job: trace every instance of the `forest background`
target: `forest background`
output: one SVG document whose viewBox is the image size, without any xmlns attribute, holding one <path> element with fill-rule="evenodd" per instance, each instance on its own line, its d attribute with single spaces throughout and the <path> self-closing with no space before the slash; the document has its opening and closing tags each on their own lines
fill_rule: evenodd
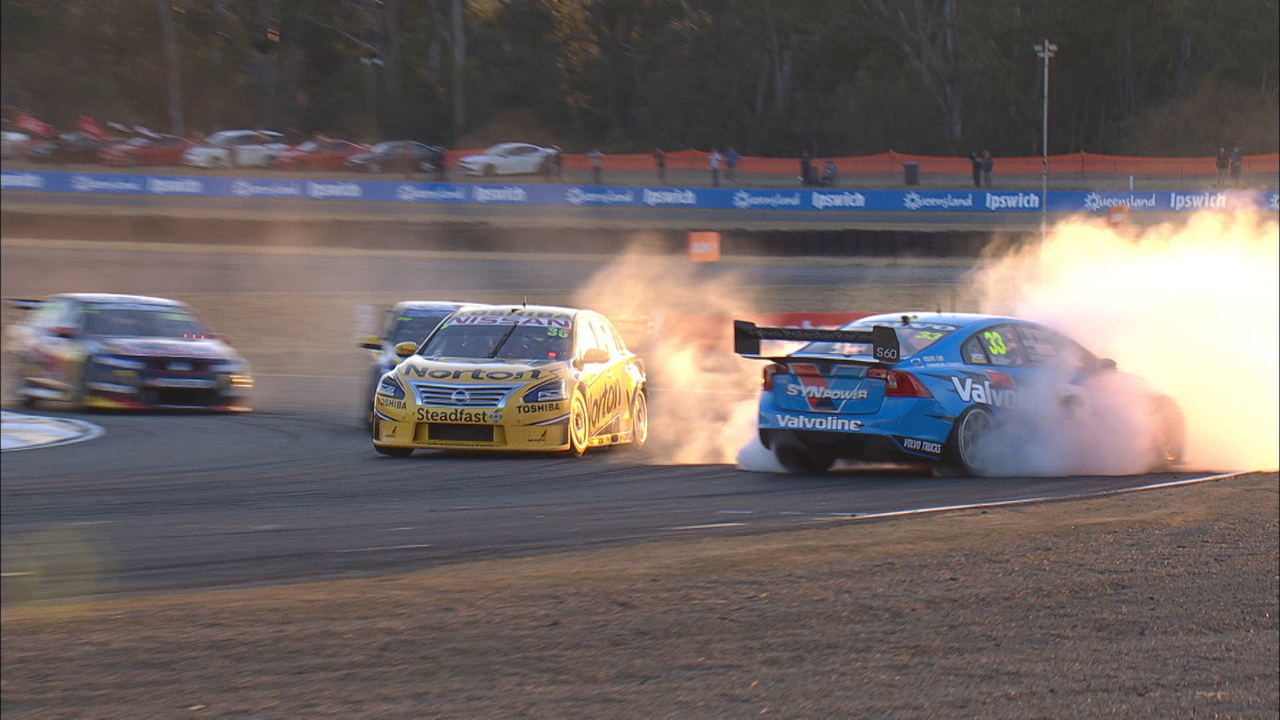
<svg viewBox="0 0 1280 720">
<path fill-rule="evenodd" d="M 1220 145 L 1240 144 L 1246 153 L 1276 152 L 1280 143 L 1280 0 L 555 0 L 0 0 L 2 102 L 66 129 L 81 115 L 192 135 L 245 126 L 359 140 L 414 139 L 462 149 L 510 139 L 558 145 L 573 153 L 596 147 L 614 153 L 732 146 L 743 155 L 858 155 L 884 151 L 961 156 L 978 147 L 1000 155 L 1040 155 L 1043 64 L 1032 47 L 1046 37 L 1059 47 L 1050 64 L 1049 151 L 1172 156 L 1211 156 Z"/>
</svg>

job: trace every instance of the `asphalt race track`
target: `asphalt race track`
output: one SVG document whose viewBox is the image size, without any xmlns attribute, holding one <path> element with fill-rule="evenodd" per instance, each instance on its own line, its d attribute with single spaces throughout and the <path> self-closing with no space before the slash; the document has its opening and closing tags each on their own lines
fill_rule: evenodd
<svg viewBox="0 0 1280 720">
<path fill-rule="evenodd" d="M 39 574 L 45 592 L 127 592 L 291 581 L 392 572 L 475 559 L 516 556 L 692 535 L 739 535 L 802 528 L 861 515 L 943 506 L 1096 493 L 1180 479 L 1187 476 L 1045 479 L 934 479 L 924 469 L 852 469 L 811 477 L 740 471 L 729 465 L 666 465 L 649 450 L 599 450 L 580 460 L 559 456 L 419 453 L 405 460 L 375 455 L 362 431 L 345 412 L 285 412 L 269 409 L 240 416 L 97 414 L 85 418 L 106 429 L 102 437 L 73 445 L 5 454 L 0 519 L 4 535 L 6 584 Z M 263 390 L 286 383 L 290 392 L 334 393 L 338 378 L 262 378 Z M 348 392 L 357 393 L 356 381 L 345 380 Z"/>
<path fill-rule="evenodd" d="M 1190 477 L 1181 475 L 1111 478 L 1027 479 L 936 479 L 920 468 L 838 470 L 825 476 L 805 477 L 741 471 L 730 465 L 671 465 L 657 449 L 593 451 L 586 458 L 419 453 L 405 460 L 376 455 L 356 418 L 364 380 L 356 374 L 310 375 L 262 371 L 255 394 L 256 412 L 248 415 L 71 413 L 53 408 L 35 411 L 84 419 L 104 429 L 102 436 L 75 444 L 4 453 L 0 501 L 5 598 L 40 597 L 257 584 L 394 572 L 482 558 L 507 557 L 680 537 L 739 535 L 812 527 L 817 523 L 860 522 L 855 516 L 923 508 L 1097 493 Z M 3 272 L 6 297 L 29 297 L 78 288 L 159 294 L 339 291 L 430 287 L 465 291 L 460 277 L 496 289 L 566 288 L 591 276 L 582 262 L 480 259 L 185 253 L 29 246 L 5 241 Z M 958 284 L 964 271 L 953 267 L 849 268 L 809 261 L 796 265 L 738 266 L 739 281 L 763 293 L 778 287 L 811 286 L 814 294 L 840 288 L 866 273 L 880 283 Z M 651 397 L 656 417 L 664 403 L 716 401 L 669 394 L 654 386 Z"/>
</svg>

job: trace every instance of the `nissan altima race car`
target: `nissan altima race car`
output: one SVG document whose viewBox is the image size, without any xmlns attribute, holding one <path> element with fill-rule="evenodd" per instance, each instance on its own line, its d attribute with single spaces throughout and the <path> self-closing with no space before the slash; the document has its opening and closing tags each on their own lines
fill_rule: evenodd
<svg viewBox="0 0 1280 720">
<path fill-rule="evenodd" d="M 15 394 L 22 404 L 29 407 L 42 400 L 69 402 L 81 408 L 111 408 L 124 409 L 167 408 L 248 411 L 253 382 L 247 362 L 218 335 L 210 333 L 187 305 L 173 300 L 131 295 L 101 294 L 61 294 L 39 301 L 9 301 L 31 311 L 22 321 L 10 327 L 8 347 L 19 365 Z"/>
<path fill-rule="evenodd" d="M 425 340 L 447 316 L 464 307 L 478 307 L 474 304 L 442 301 L 406 301 L 398 303 L 392 307 L 380 335 L 365 338 L 360 344 L 361 348 L 373 351 L 367 395 L 363 398 L 362 407 L 371 428 L 374 417 L 372 409 L 375 391 L 382 376 L 393 369 L 402 359 L 396 353 L 396 345 L 410 341 L 416 345 Z"/>
<path fill-rule="evenodd" d="M 1133 390 L 1148 433 L 1134 446 L 1142 472 L 1180 462 L 1185 440 L 1182 414 L 1172 398 L 1148 389 L 1136 379 L 1117 372 L 1114 361 L 1101 359 L 1049 327 L 1009 317 L 953 313 L 909 313 L 868 316 L 833 330 L 758 327 L 750 322 L 734 321 L 735 352 L 744 356 L 772 360 L 763 370 L 758 419 L 759 438 L 787 471 L 805 473 L 823 473 L 837 460 L 931 460 L 942 474 L 998 474 L 1011 446 L 1029 439 L 1025 434 L 1045 416 L 1066 429 L 1088 400 L 1091 386 L 1112 383 L 1109 387 Z"/>
<path fill-rule="evenodd" d="M 418 448 L 535 451 L 567 451 L 579 457 L 590 447 L 619 444 L 643 445 L 648 437 L 648 411 L 645 367 L 605 317 L 592 311 L 559 307 L 515 305 L 462 309 L 447 318 L 419 347 L 410 341 L 395 346 L 403 361 L 381 377 L 375 393 L 372 438 L 375 450 L 383 455 L 406 456 Z"/>
</svg>

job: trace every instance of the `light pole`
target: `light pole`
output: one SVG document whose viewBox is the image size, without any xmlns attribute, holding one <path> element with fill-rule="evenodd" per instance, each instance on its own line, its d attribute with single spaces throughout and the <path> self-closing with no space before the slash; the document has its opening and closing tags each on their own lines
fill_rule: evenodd
<svg viewBox="0 0 1280 720">
<path fill-rule="evenodd" d="M 1042 218 L 1041 230 L 1043 239 L 1047 232 L 1047 182 L 1049 165 L 1048 160 L 1048 109 L 1049 87 L 1049 71 L 1050 59 L 1055 56 L 1058 46 L 1045 38 L 1042 43 L 1033 46 L 1038 57 L 1043 59 L 1043 91 L 1042 114 L 1042 194 L 1041 198 Z"/>
</svg>

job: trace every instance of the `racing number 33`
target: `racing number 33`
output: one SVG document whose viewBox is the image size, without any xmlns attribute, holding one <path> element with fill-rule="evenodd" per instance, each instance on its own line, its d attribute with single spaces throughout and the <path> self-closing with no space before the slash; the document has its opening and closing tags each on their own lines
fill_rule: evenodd
<svg viewBox="0 0 1280 720">
<path fill-rule="evenodd" d="M 986 342 L 988 350 L 994 355 L 1003 355 L 1007 354 L 1007 348 L 1003 339 L 998 332 L 992 331 L 987 331 L 983 333 L 983 337 Z"/>
</svg>

